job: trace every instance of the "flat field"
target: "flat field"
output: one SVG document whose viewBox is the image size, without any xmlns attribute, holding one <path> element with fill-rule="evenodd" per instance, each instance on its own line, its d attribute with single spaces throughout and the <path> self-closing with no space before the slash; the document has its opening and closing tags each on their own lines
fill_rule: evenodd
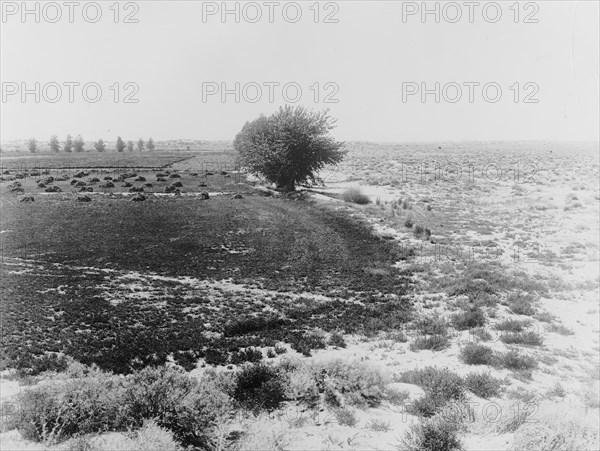
<svg viewBox="0 0 600 451">
<path fill-rule="evenodd" d="M 43 370 L 60 369 L 63 356 L 107 371 L 134 374 L 148 365 L 180 365 L 194 377 L 209 377 L 215 371 L 234 376 L 243 362 L 265 360 L 287 375 L 286 407 L 319 412 L 307 393 L 321 395 L 333 421 L 324 422 L 311 414 L 291 421 L 281 408 L 242 419 L 229 417 L 217 426 L 231 435 L 229 446 L 240 449 L 410 449 L 411 425 L 436 419 L 456 402 L 478 402 L 476 412 L 457 429 L 465 449 L 536 449 L 544 432 L 543 446 L 559 441 L 567 448 L 597 449 L 599 378 L 599 168 L 597 143 L 530 143 L 350 144 L 345 162 L 320 174 L 326 183 L 288 196 L 272 191 L 240 172 L 232 152 L 161 152 L 141 159 L 115 153 L 75 155 L 77 170 L 62 170 L 66 156 L 47 155 L 14 157 L 9 167 L 3 153 L 1 238 L 2 252 L 2 367 L 8 396 L 17 391 L 15 377 L 34 383 L 55 377 Z M 369 200 L 365 205 L 346 201 L 349 189 L 359 189 Z M 323 364 L 330 380 L 344 380 L 332 394 L 323 388 Z M 501 412 L 489 422 L 489 403 Z M 401 411 L 407 399 L 417 403 Z M 141 193 L 145 201 L 131 201 Z"/>
</svg>

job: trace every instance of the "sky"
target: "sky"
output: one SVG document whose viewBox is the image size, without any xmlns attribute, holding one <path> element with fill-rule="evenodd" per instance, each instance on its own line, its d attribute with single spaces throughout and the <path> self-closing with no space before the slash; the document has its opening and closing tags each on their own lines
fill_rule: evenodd
<svg viewBox="0 0 600 451">
<path fill-rule="evenodd" d="M 191 1 L 85 2 L 25 2 L 31 13 L 23 15 L 20 2 L 2 2 L 0 41 L 2 96 L 0 107 L 0 139 L 7 140 L 81 134 L 87 140 L 125 138 L 232 140 L 245 122 L 289 104 L 329 111 L 338 120 L 333 135 L 340 140 L 407 142 L 422 141 L 523 140 L 599 141 L 599 1 L 580 1 L 500 2 L 427 2 L 424 16 L 421 2 L 384 1 L 292 2 L 209 2 Z"/>
</svg>

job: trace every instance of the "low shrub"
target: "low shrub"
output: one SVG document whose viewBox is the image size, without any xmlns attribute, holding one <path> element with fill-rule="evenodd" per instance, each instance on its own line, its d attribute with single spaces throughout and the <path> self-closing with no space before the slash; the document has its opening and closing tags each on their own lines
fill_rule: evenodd
<svg viewBox="0 0 600 451">
<path fill-rule="evenodd" d="M 362 205 L 370 203 L 370 199 L 367 195 L 363 194 L 359 188 L 350 188 L 342 194 L 343 201 L 353 203 L 359 204 L 363 204 Z"/>
<path fill-rule="evenodd" d="M 354 427 L 357 423 L 357 419 L 355 414 L 353 410 L 348 408 L 341 408 L 334 411 L 337 422 L 341 425 L 344 426 Z"/>
<path fill-rule="evenodd" d="M 463 362 L 470 365 L 492 365 L 495 361 L 495 355 L 493 350 L 489 347 L 481 344 L 475 343 L 468 343 L 464 346 L 463 346 L 460 352 L 460 357 Z"/>
<path fill-rule="evenodd" d="M 520 315 L 533 316 L 536 312 L 535 306 L 537 299 L 534 295 L 528 294 L 514 293 L 510 293 L 507 299 L 507 304 L 513 313 Z"/>
<path fill-rule="evenodd" d="M 332 346 L 339 348 L 346 348 L 346 343 L 342 334 L 338 332 L 333 332 L 330 337 L 328 343 L 331 347 Z"/>
<path fill-rule="evenodd" d="M 445 319 L 437 316 L 431 315 L 427 315 L 419 318 L 415 320 L 413 324 L 413 328 L 419 333 L 423 335 L 442 335 L 444 336 L 448 334 L 448 325 Z"/>
<path fill-rule="evenodd" d="M 476 338 L 482 341 L 489 341 L 493 338 L 489 331 L 485 328 L 484 327 L 480 327 L 471 330 L 471 334 Z"/>
<path fill-rule="evenodd" d="M 306 356 L 311 356 L 311 351 L 314 349 L 326 349 L 326 343 L 325 334 L 320 331 L 310 331 L 300 335 L 298 334 L 292 336 L 290 340 L 291 347 L 298 352 Z"/>
<path fill-rule="evenodd" d="M 486 317 L 484 311 L 479 307 L 475 307 L 468 310 L 463 311 L 456 314 L 452 318 L 452 322 L 455 328 L 460 331 L 484 326 L 486 323 Z"/>
<path fill-rule="evenodd" d="M 278 370 L 262 363 L 256 363 L 243 367 L 236 377 L 233 395 L 234 399 L 239 402 L 241 406 L 249 410 L 258 411 L 264 409 L 273 409 L 278 407 L 285 397 L 285 390 L 284 379 Z"/>
<path fill-rule="evenodd" d="M 503 343 L 510 344 L 521 344 L 525 345 L 538 346 L 543 344 L 543 340 L 542 336 L 537 333 L 533 331 L 525 331 L 521 332 L 513 332 L 502 334 L 500 338 Z"/>
<path fill-rule="evenodd" d="M 503 331 L 516 332 L 521 332 L 532 325 L 531 320 L 508 319 L 504 319 L 506 320 L 501 321 L 494 325 L 495 329 Z"/>
<path fill-rule="evenodd" d="M 343 397 L 345 403 L 359 407 L 376 406 L 385 398 L 388 379 L 381 371 L 362 362 L 350 362 L 339 359 L 322 362 L 316 362 L 311 365 L 312 371 L 325 393 L 326 402 L 335 407 L 339 407 L 339 396 Z"/>
<path fill-rule="evenodd" d="M 281 344 L 276 344 L 274 348 L 276 354 L 280 355 L 286 353 L 287 353 L 287 348 Z"/>
<path fill-rule="evenodd" d="M 464 379 L 465 385 L 467 389 L 477 396 L 481 398 L 487 399 L 491 397 L 495 397 L 501 394 L 503 386 L 503 381 L 499 379 L 492 377 L 489 372 L 483 372 L 479 373 L 469 373 Z"/>
<path fill-rule="evenodd" d="M 515 350 L 511 350 L 506 353 L 500 356 L 499 362 L 502 367 L 514 370 L 528 370 L 535 369 L 538 365 L 534 358 L 530 356 L 521 354 L 521 353 Z"/>
<path fill-rule="evenodd" d="M 564 336 L 573 335 L 574 335 L 574 331 L 561 324 L 559 324 L 553 323 L 555 324 L 551 324 L 548 328 L 548 331 L 556 333 Z"/>
<path fill-rule="evenodd" d="M 431 336 L 417 337 L 409 346 L 409 348 L 412 352 L 423 350 L 428 350 L 439 351 L 448 348 L 450 345 L 450 340 L 447 336 L 443 335 L 433 335 Z"/>
<path fill-rule="evenodd" d="M 458 433 L 459 431 L 459 424 L 451 419 L 446 419 L 440 416 L 427 420 L 421 422 L 417 424 L 413 424 L 402 438 L 400 449 L 408 451 L 459 451 L 463 449 Z"/>
<path fill-rule="evenodd" d="M 246 362 L 257 362 L 263 359 L 263 354 L 259 349 L 251 348 L 241 349 L 233 353 L 230 360 L 232 364 L 240 364 Z"/>
<path fill-rule="evenodd" d="M 432 416 L 450 401 L 459 401 L 464 399 L 465 393 L 465 388 L 463 379 L 458 375 L 446 369 L 439 369 L 435 367 L 427 367 L 423 369 L 411 370 L 400 375 L 400 382 L 412 384 L 420 386 L 425 392 L 425 396 L 413 402 L 410 407 L 410 411 L 425 416 Z"/>
</svg>

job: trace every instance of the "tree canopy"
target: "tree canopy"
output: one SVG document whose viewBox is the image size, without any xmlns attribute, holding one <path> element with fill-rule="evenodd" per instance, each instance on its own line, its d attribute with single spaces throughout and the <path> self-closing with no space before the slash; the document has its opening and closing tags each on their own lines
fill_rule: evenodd
<svg viewBox="0 0 600 451">
<path fill-rule="evenodd" d="M 251 122 L 247 122 L 235 138 L 234 147 L 240 154 L 242 164 L 251 172 L 262 176 L 270 182 L 287 191 L 293 191 L 297 185 L 317 182 L 317 172 L 327 165 L 340 163 L 347 151 L 343 150 L 344 143 L 336 141 L 329 133 L 335 126 L 335 120 L 329 115 L 329 111 L 314 112 L 302 106 L 294 107 L 287 105 L 268 117 L 263 115 Z"/>
</svg>

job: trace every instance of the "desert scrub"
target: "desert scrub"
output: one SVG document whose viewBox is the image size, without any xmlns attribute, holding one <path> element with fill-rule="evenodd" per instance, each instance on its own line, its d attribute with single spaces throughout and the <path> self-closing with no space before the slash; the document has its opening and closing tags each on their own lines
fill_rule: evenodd
<svg viewBox="0 0 600 451">
<path fill-rule="evenodd" d="M 573 335 L 574 335 L 574 331 L 561 324 L 558 324 L 554 323 L 549 326 L 547 330 L 550 332 L 556 333 L 564 336 Z"/>
<path fill-rule="evenodd" d="M 417 337 L 409 346 L 409 349 L 414 352 L 416 351 L 425 350 L 439 351 L 448 348 L 450 345 L 450 340 L 448 336 L 442 335 L 434 335 L 430 336 Z"/>
<path fill-rule="evenodd" d="M 277 369 L 262 363 L 257 363 L 244 366 L 236 376 L 233 397 L 242 407 L 252 411 L 269 410 L 277 408 L 285 398 L 285 380 L 282 374 Z"/>
<path fill-rule="evenodd" d="M 510 350 L 504 354 L 500 355 L 498 361 L 499 365 L 505 368 L 513 370 L 528 370 L 535 369 L 538 365 L 537 361 L 533 357 L 523 354 L 516 350 Z"/>
<path fill-rule="evenodd" d="M 502 380 L 492 377 L 489 372 L 482 372 L 480 373 L 470 373 L 464 378 L 464 382 L 467 389 L 477 396 L 486 399 L 499 396 L 502 392 L 504 382 Z"/>
<path fill-rule="evenodd" d="M 520 344 L 534 346 L 539 346 L 543 344 L 543 340 L 542 336 L 537 333 L 533 331 L 524 331 L 520 332 L 513 332 L 502 334 L 500 337 L 501 341 L 507 344 Z"/>
<path fill-rule="evenodd" d="M 344 348 L 347 346 L 343 336 L 341 333 L 337 332 L 333 332 L 330 336 L 328 343 L 331 346 L 338 348 Z"/>
<path fill-rule="evenodd" d="M 529 294 L 515 293 L 511 293 L 507 298 L 507 304 L 513 313 L 520 315 L 533 316 L 536 312 L 535 303 L 536 305 L 537 299 L 535 295 Z"/>
<path fill-rule="evenodd" d="M 401 442 L 397 448 L 398 450 L 407 451 L 459 451 L 463 449 L 458 435 L 459 429 L 459 423 L 451 419 L 447 419 L 442 416 L 436 416 L 436 417 L 413 424 L 401 439 Z"/>
<path fill-rule="evenodd" d="M 162 366 L 135 372 L 124 378 L 93 370 L 83 377 L 40 386 L 23 392 L 16 398 L 19 406 L 13 425 L 28 439 L 48 443 L 59 441 L 73 436 L 110 431 L 121 431 L 142 426 L 146 420 L 154 419 L 157 425 L 172 432 L 178 441 L 185 446 L 205 447 L 210 440 L 216 423 L 233 411 L 230 397 L 210 379 L 200 381 L 190 378 L 184 371 Z"/>
<path fill-rule="evenodd" d="M 450 401 L 460 401 L 464 399 L 465 393 L 465 387 L 463 379 L 458 375 L 446 369 L 441 369 L 434 367 L 425 367 L 427 368 L 408 371 L 400 375 L 399 381 L 420 386 L 425 391 L 425 395 L 409 405 L 408 411 L 415 414 L 427 417 L 433 416 L 440 409 Z"/>
<path fill-rule="evenodd" d="M 493 350 L 489 347 L 481 344 L 475 343 L 468 343 L 464 346 L 463 346 L 460 352 L 460 357 L 463 362 L 470 365 L 492 365 L 495 361 L 495 355 Z"/>
<path fill-rule="evenodd" d="M 246 362 L 257 362 L 263 359 L 263 355 L 261 351 L 257 349 L 253 348 L 249 348 L 245 349 L 241 349 L 231 354 L 230 362 L 237 365 Z M 273 350 L 273 356 L 275 354 Z"/>
<path fill-rule="evenodd" d="M 349 362 L 338 359 L 324 362 L 313 362 L 310 366 L 312 373 L 324 390 L 326 403 L 334 407 L 340 407 L 343 403 L 359 407 L 377 406 L 386 395 L 386 387 L 389 379 L 378 369 L 359 361 Z"/>
<path fill-rule="evenodd" d="M 390 422 L 388 422 L 382 419 L 376 418 L 372 418 L 367 424 L 367 428 L 373 431 L 380 432 L 386 432 L 390 430 Z"/>
<path fill-rule="evenodd" d="M 521 332 L 532 325 L 532 320 L 505 319 L 495 324 L 494 327 L 496 330 L 514 332 Z"/>
<path fill-rule="evenodd" d="M 321 330 L 314 330 L 312 331 L 308 331 L 302 334 L 294 334 L 290 339 L 291 348 L 307 357 L 311 356 L 311 351 L 314 349 L 326 349 L 326 336 Z"/>
<path fill-rule="evenodd" d="M 432 315 L 427 315 L 421 317 L 414 321 L 412 327 L 419 335 L 410 345 L 409 347 L 411 351 L 425 350 L 441 350 L 450 346 L 450 340 L 448 334 L 448 325 L 445 319 Z"/>
<path fill-rule="evenodd" d="M 486 317 L 484 311 L 479 307 L 473 307 L 467 310 L 464 310 L 452 316 L 452 322 L 455 328 L 461 331 L 475 328 L 484 326 L 486 323 Z"/>
<path fill-rule="evenodd" d="M 363 194 L 360 188 L 350 188 L 342 194 L 342 199 L 346 202 L 360 204 L 362 205 L 370 203 L 370 199 L 367 195 Z"/>
<path fill-rule="evenodd" d="M 357 421 L 356 415 L 353 409 L 347 408 L 339 408 L 334 411 L 337 422 L 341 425 L 344 426 L 354 427 L 356 425 Z"/>
</svg>

